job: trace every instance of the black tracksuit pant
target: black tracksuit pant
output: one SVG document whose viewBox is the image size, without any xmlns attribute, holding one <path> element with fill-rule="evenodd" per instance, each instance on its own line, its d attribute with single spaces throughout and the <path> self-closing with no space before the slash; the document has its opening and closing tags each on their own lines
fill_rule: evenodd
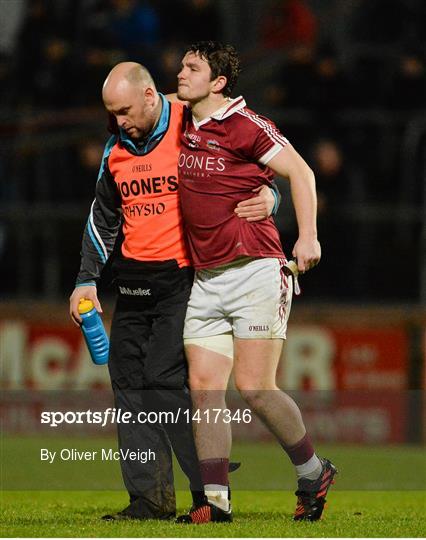
<svg viewBox="0 0 426 540">
<path fill-rule="evenodd" d="M 143 464 L 138 460 L 120 459 L 123 479 L 130 496 L 130 506 L 127 512 L 141 518 L 167 518 L 174 515 L 176 508 L 173 476 L 171 446 L 182 469 L 190 481 L 191 490 L 201 496 L 202 486 L 191 423 L 186 415 L 180 414 L 180 421 L 154 424 L 138 422 L 137 415 L 142 411 L 173 411 L 191 409 L 190 393 L 187 386 L 187 366 L 183 348 L 183 327 L 187 304 L 193 280 L 193 271 L 189 268 L 180 269 L 174 260 L 157 263 L 141 263 L 137 261 L 118 259 L 113 266 L 118 292 L 118 298 L 112 323 L 109 367 L 116 408 L 133 413 L 131 423 L 118 423 L 119 448 L 123 451 L 153 451 L 156 458 Z"/>
</svg>

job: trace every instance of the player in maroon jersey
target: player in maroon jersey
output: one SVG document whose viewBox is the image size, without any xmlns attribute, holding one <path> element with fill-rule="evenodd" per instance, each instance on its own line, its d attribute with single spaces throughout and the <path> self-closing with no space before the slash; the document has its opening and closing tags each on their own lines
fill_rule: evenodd
<svg viewBox="0 0 426 540">
<path fill-rule="evenodd" d="M 123 479 L 130 497 L 129 505 L 121 511 L 107 514 L 101 518 L 108 521 L 135 519 L 169 519 L 175 516 L 176 509 L 171 448 L 175 451 L 179 463 L 190 481 L 193 500 L 202 502 L 201 481 L 191 427 L 179 412 L 191 407 L 187 385 L 187 364 L 184 356 L 182 335 L 184 319 L 193 276 L 183 234 L 183 224 L 179 206 L 179 193 L 176 182 L 183 105 L 174 106 L 158 91 L 150 73 L 144 66 L 133 62 L 122 62 L 113 68 L 105 81 L 102 93 L 104 104 L 110 115 L 110 127 L 113 134 L 106 144 L 96 185 L 96 194 L 83 236 L 81 265 L 76 286 L 70 298 L 70 314 L 75 324 L 82 322 L 77 307 L 82 297 L 91 299 L 98 310 L 102 311 L 98 297 L 96 284 L 105 265 L 112 263 L 118 296 L 111 328 L 109 368 L 116 407 L 133 416 L 142 411 L 174 411 L 176 422 L 154 423 L 118 423 L 119 447 L 123 455 L 136 449 L 151 448 L 158 458 L 145 463 L 132 459 L 121 459 Z M 270 212 L 274 197 L 266 187 L 262 192 L 245 202 L 241 211 L 244 219 L 261 219 Z"/>
<path fill-rule="evenodd" d="M 321 516 L 327 491 L 337 471 L 331 462 L 316 455 L 305 428 L 299 408 L 293 400 L 276 386 L 276 374 L 291 305 L 293 280 L 283 273 L 284 256 L 278 232 L 272 218 L 259 222 L 240 220 L 234 207 L 254 189 L 270 184 L 275 173 L 289 180 L 298 224 L 299 236 L 292 252 L 302 273 L 319 263 L 321 253 L 316 227 L 316 198 L 314 174 L 307 164 L 271 121 L 248 109 L 242 96 L 231 100 L 230 95 L 240 71 L 238 58 L 234 49 L 215 42 L 199 42 L 187 49 L 178 78 L 178 98 L 190 104 L 183 126 L 179 167 L 181 201 L 191 255 L 196 272 L 186 317 L 184 335 L 194 407 L 202 413 L 194 428 L 206 497 L 204 505 L 192 509 L 181 521 L 192 523 L 233 520 L 229 499 L 228 467 L 231 444 L 230 423 L 224 422 L 209 423 L 203 411 L 226 407 L 224 397 L 232 367 L 236 386 L 245 400 L 277 438 L 295 466 L 298 478 L 296 520 L 318 520 Z"/>
</svg>

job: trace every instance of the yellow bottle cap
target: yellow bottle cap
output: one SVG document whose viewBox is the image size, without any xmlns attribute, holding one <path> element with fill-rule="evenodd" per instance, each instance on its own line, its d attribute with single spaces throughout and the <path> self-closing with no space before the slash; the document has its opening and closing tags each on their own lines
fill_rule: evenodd
<svg viewBox="0 0 426 540">
<path fill-rule="evenodd" d="M 83 314 L 87 313 L 93 309 L 94 305 L 92 301 L 87 299 L 82 298 L 81 300 L 80 298 L 78 309 L 79 314 Z"/>
</svg>

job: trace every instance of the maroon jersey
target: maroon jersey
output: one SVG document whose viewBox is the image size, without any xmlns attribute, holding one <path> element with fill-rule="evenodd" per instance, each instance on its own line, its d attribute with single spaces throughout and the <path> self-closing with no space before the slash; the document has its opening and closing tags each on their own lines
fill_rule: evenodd
<svg viewBox="0 0 426 540">
<path fill-rule="evenodd" d="M 247 108 L 243 97 L 231 100 L 220 110 L 198 123 L 187 109 L 184 117 L 179 160 L 180 197 L 191 256 L 196 269 L 209 268 L 227 263 L 241 256 L 266 257 L 284 257 L 278 231 L 271 217 L 261 222 L 250 222 L 237 216 L 233 211 L 238 203 L 255 195 L 252 190 L 257 187 L 271 184 L 274 174 L 266 165 L 288 142 L 271 121 L 256 114 Z"/>
</svg>

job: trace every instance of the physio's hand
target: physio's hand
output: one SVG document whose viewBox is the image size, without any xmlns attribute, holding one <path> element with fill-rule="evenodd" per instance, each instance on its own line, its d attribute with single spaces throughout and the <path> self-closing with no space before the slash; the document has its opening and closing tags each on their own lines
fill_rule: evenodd
<svg viewBox="0 0 426 540">
<path fill-rule="evenodd" d="M 76 287 L 70 297 L 70 315 L 74 323 L 79 326 L 82 321 L 80 314 L 78 312 L 78 307 L 80 299 L 84 298 L 92 301 L 95 307 L 98 312 L 102 313 L 102 308 L 97 296 L 97 290 L 96 285 L 84 285 L 86 286 Z"/>
<path fill-rule="evenodd" d="M 307 238 L 299 237 L 293 249 L 292 254 L 297 261 L 298 269 L 301 274 L 309 270 L 318 264 L 321 258 L 321 247 L 316 237 L 311 237 Z"/>
<path fill-rule="evenodd" d="M 252 190 L 258 194 L 256 196 L 240 202 L 234 210 L 238 217 L 247 219 L 247 221 L 252 222 L 264 220 L 270 216 L 274 207 L 275 199 L 271 189 L 265 185 Z"/>
</svg>

